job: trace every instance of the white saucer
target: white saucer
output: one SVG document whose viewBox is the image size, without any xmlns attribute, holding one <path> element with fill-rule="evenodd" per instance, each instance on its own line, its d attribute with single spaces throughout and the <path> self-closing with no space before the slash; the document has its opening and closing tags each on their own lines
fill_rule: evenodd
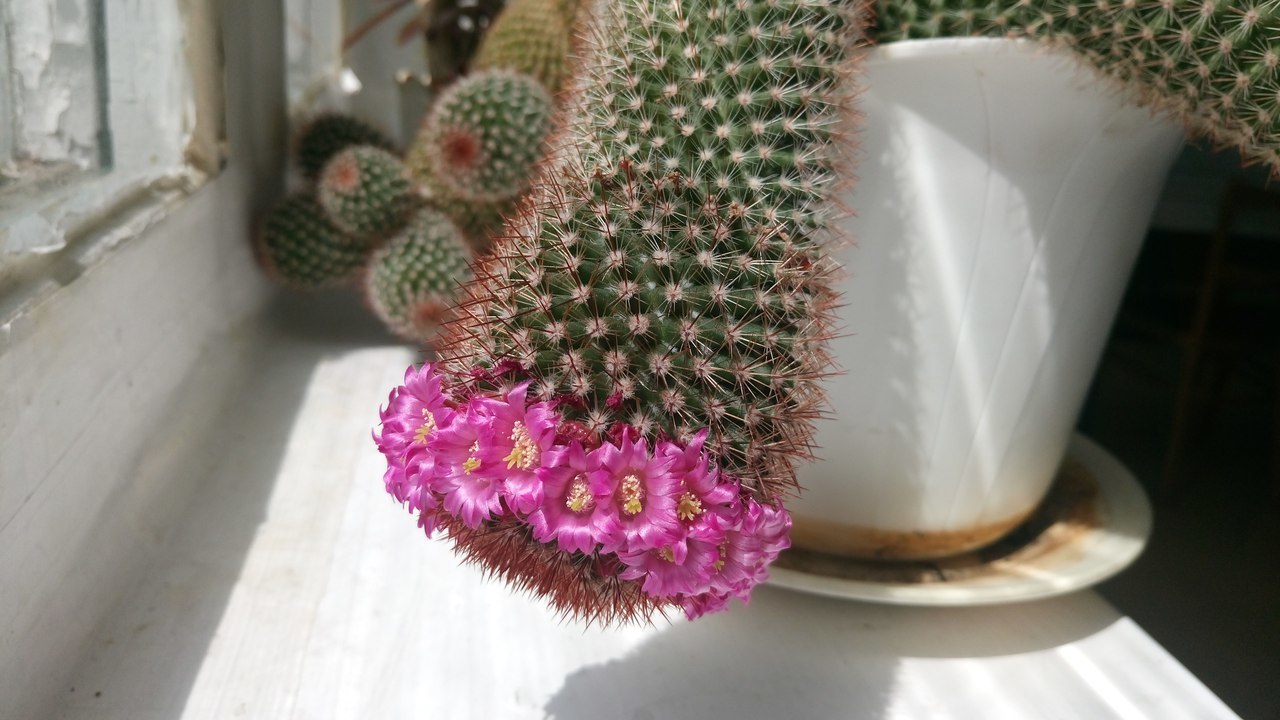
<svg viewBox="0 0 1280 720">
<path fill-rule="evenodd" d="M 1022 526 L 994 545 L 959 557 L 930 562 L 892 563 L 862 561 L 795 548 L 787 551 L 770 567 L 770 585 L 821 595 L 891 604 L 929 606 L 972 606 L 1027 601 L 1069 593 L 1105 580 L 1132 563 L 1143 550 L 1151 531 L 1151 507 L 1139 483 L 1121 463 L 1091 440 L 1079 435 L 1073 437 L 1062 466 L 1044 505 Z"/>
</svg>

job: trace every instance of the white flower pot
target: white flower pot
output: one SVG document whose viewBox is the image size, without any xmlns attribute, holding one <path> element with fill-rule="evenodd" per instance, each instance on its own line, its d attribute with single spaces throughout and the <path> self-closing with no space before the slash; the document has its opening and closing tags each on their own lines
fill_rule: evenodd
<svg viewBox="0 0 1280 720">
<path fill-rule="evenodd" d="M 1182 143 L 1182 128 L 1124 100 L 1075 58 L 1028 43 L 969 39 L 896 43 L 872 51 L 867 68 L 859 184 L 847 201 L 858 216 L 851 224 L 857 245 L 840 257 L 848 271 L 840 319 L 844 335 L 832 348 L 845 373 L 827 382 L 834 417 L 819 424 L 819 461 L 800 469 L 805 493 L 793 506 L 795 545 L 859 557 L 914 559 L 947 555 L 987 544 L 1020 524 L 1046 494 L 1066 447 L 1169 166 Z"/>
</svg>

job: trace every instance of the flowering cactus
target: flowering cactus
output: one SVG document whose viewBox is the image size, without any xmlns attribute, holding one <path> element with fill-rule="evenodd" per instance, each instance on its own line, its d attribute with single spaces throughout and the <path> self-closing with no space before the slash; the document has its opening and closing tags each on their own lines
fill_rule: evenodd
<svg viewBox="0 0 1280 720">
<path fill-rule="evenodd" d="M 1280 7 L 1273 0 L 1047 0 L 1032 2 L 1025 0 L 877 0 L 879 41 L 971 35 L 1026 37 L 1074 49 L 1106 76 L 1120 82 L 1139 101 L 1175 115 L 1192 131 L 1218 144 L 1236 147 L 1245 159 L 1266 163 L 1275 172 L 1280 172 Z"/>
<path fill-rule="evenodd" d="M 369 243 L 345 233 L 330 222 L 313 194 L 303 193 L 288 197 L 271 210 L 264 224 L 256 245 L 256 253 L 260 263 L 273 278 L 288 286 L 301 289 L 314 289 L 343 283 L 352 279 L 363 264 L 370 250 Z"/>
<path fill-rule="evenodd" d="M 794 462 L 806 456 L 827 358 L 823 350 L 832 303 L 827 242 L 832 196 L 842 168 L 848 85 L 842 82 L 859 29 L 856 5 L 838 0 L 634 0 L 601 4 L 568 128 L 554 145 L 563 149 L 468 287 L 459 320 L 449 326 L 440 363 L 410 370 L 382 413 L 377 441 L 388 462 L 386 489 L 413 512 L 426 532 L 442 530 L 466 558 L 549 600 L 560 611 L 607 622 L 635 619 L 675 607 L 694 617 L 746 597 L 787 542 L 790 520 L 781 500 L 795 489 Z"/>
<path fill-rule="evenodd" d="M 371 255 L 368 264 L 365 283 L 366 297 L 375 315 L 394 333 L 407 340 L 429 343 L 433 341 L 460 286 L 472 277 L 468 265 L 471 254 L 460 232 L 448 218 L 435 209 L 425 208 L 419 210 L 404 229 Z"/>
</svg>

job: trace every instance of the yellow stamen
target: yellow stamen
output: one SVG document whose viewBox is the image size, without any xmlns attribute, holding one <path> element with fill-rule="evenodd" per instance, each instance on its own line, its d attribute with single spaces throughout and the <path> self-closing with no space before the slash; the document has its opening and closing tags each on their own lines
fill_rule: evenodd
<svg viewBox="0 0 1280 720">
<path fill-rule="evenodd" d="M 686 521 L 692 520 L 702 513 L 703 509 L 702 505 L 699 499 L 691 493 L 686 492 L 679 498 L 676 510 L 678 519 Z"/>
<path fill-rule="evenodd" d="M 675 562 L 672 552 L 670 548 L 662 548 L 656 552 L 657 556 L 661 559 L 671 563 Z"/>
<path fill-rule="evenodd" d="M 727 557 L 728 541 L 721 543 L 718 547 L 718 555 L 717 560 L 713 563 L 713 567 L 716 572 L 719 572 L 725 566 L 725 558 Z"/>
<path fill-rule="evenodd" d="M 479 449 L 477 440 L 471 447 L 470 450 L 471 455 L 466 459 L 462 465 L 465 474 L 470 475 L 481 465 L 481 461 L 475 456 Z"/>
<path fill-rule="evenodd" d="M 623 477 L 621 487 L 623 502 L 622 509 L 624 513 L 634 516 L 643 510 L 644 489 L 638 476 L 634 474 L 629 474 Z"/>
<path fill-rule="evenodd" d="M 507 463 L 508 469 L 516 468 L 527 471 L 535 469 L 540 461 L 540 449 L 530 436 L 526 427 L 522 422 L 516 422 L 513 426 L 510 437 L 513 442 L 512 450 L 504 459 Z"/>
<path fill-rule="evenodd" d="M 575 513 L 582 513 L 592 508 L 594 504 L 594 499 L 591 493 L 584 474 L 579 473 L 575 478 L 566 499 L 566 507 Z"/>
<path fill-rule="evenodd" d="M 420 444 L 426 444 L 428 440 L 428 436 L 437 429 L 437 425 L 433 416 L 425 407 L 422 412 L 424 419 L 424 423 L 415 431 L 415 441 Z"/>
</svg>

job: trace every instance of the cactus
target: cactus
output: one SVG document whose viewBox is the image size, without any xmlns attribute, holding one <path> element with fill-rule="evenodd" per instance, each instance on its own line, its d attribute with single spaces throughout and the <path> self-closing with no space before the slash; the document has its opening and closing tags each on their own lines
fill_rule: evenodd
<svg viewBox="0 0 1280 720">
<path fill-rule="evenodd" d="M 859 4 L 840 0 L 633 0 L 597 4 L 588 64 L 559 153 L 466 289 L 459 319 L 447 326 L 441 363 L 407 379 L 384 414 L 380 446 L 388 460 L 387 488 L 417 513 L 424 529 L 443 528 L 466 558 L 548 599 L 560 611 L 607 622 L 628 620 L 674 606 L 694 617 L 747 594 L 785 543 L 789 521 L 780 501 L 796 489 L 794 462 L 809 455 L 810 422 L 817 414 L 833 300 L 828 242 L 833 212 L 828 201 L 840 179 L 849 144 L 840 137 L 847 112 L 845 73 L 859 29 Z"/>
<path fill-rule="evenodd" d="M 368 244 L 344 233 L 331 223 L 313 194 L 305 193 L 290 196 L 278 204 L 268 215 L 258 239 L 256 250 L 260 262 L 270 275 L 286 285 L 301 289 L 313 289 L 343 283 L 353 278 L 363 264 L 369 251 Z"/>
<path fill-rule="evenodd" d="M 513 0 L 490 27 L 473 61 L 473 71 L 492 69 L 506 69 L 532 76 L 553 93 L 560 89 L 567 72 L 569 47 L 569 22 L 561 6 L 563 0 Z"/>
<path fill-rule="evenodd" d="M 468 265 L 470 253 L 459 231 L 448 218 L 433 208 L 421 208 L 407 226 L 370 256 L 365 279 L 366 296 L 373 312 L 393 332 L 407 340 L 429 343 L 434 338 L 461 284 L 472 278 Z"/>
<path fill-rule="evenodd" d="M 1268 163 L 1273 173 L 1280 173 L 1280 5 L 1269 0 L 1178 2 L 1167 0 L 988 0 L 878 0 L 879 41 L 971 35 L 1026 37 L 1074 49 L 1104 75 L 1122 84 L 1137 100 L 1177 116 L 1188 129 L 1220 145 L 1234 146 L 1246 160 Z"/>
<path fill-rule="evenodd" d="M 355 145 L 369 145 L 389 151 L 394 150 L 394 144 L 385 134 L 368 124 L 351 116 L 334 113 L 325 113 L 314 118 L 299 132 L 295 147 L 295 156 L 300 170 L 309 181 L 316 181 L 329 160 L 340 151 Z"/>
<path fill-rule="evenodd" d="M 323 170 L 318 185 L 320 202 L 335 225 L 351 235 L 375 239 L 384 237 L 402 227 L 418 201 L 415 189 L 407 174 L 404 164 L 397 158 L 386 151 L 372 146 L 356 146 L 345 149 L 333 157 Z"/>
<path fill-rule="evenodd" d="M 505 70 L 491 70 L 473 74 L 454 84 L 438 99 L 425 121 L 408 159 L 411 174 L 430 189 L 442 208 L 462 224 L 469 218 L 492 216 L 512 206 L 532 181 L 533 169 L 542 156 L 545 137 L 550 127 L 553 102 L 546 90 L 531 77 Z"/>
</svg>

